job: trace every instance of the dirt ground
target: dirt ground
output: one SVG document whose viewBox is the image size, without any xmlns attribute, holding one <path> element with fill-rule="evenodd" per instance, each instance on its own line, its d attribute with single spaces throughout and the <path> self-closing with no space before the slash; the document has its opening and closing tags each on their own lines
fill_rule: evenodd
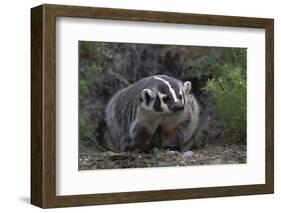
<svg viewBox="0 0 281 213">
<path fill-rule="evenodd" d="M 105 152 L 92 152 L 88 150 L 80 153 L 79 164 L 79 170 L 109 169 L 126 168 L 162 167 L 200 165 L 228 164 L 237 164 L 246 163 L 246 145 L 236 144 L 226 144 L 219 143 L 215 144 L 207 144 L 202 148 L 195 150 L 184 152 L 184 153 L 176 151 L 166 150 L 161 150 L 155 147 L 150 154 L 125 152 L 121 153 L 114 153 L 109 151 Z"/>
</svg>

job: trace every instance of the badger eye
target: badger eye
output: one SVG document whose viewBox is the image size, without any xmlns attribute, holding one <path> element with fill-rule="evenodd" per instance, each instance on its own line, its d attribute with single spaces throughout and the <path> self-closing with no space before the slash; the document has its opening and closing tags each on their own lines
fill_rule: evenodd
<svg viewBox="0 0 281 213">
<path fill-rule="evenodd" d="M 169 101 L 169 97 L 167 96 L 165 97 L 162 98 L 162 99 L 164 103 L 167 103 Z"/>
<path fill-rule="evenodd" d="M 179 99 L 182 99 L 182 95 L 179 95 Z"/>
</svg>

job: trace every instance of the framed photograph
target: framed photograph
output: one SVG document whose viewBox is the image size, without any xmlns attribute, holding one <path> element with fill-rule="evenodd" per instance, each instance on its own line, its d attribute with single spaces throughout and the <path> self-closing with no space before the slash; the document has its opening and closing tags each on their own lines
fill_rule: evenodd
<svg viewBox="0 0 281 213">
<path fill-rule="evenodd" d="M 274 193 L 274 20 L 272 19 L 209 15 L 85 7 L 57 5 L 42 5 L 31 9 L 31 124 L 31 203 L 42 208 L 138 202 Z"/>
</svg>

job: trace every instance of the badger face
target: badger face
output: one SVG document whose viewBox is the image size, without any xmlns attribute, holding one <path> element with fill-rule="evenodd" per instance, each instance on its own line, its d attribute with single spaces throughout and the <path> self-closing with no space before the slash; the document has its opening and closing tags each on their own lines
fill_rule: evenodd
<svg viewBox="0 0 281 213">
<path fill-rule="evenodd" d="M 162 114 L 168 114 L 181 112 L 184 110 L 185 104 L 187 100 L 188 95 L 191 89 L 191 83 L 188 81 L 183 84 L 182 82 L 174 78 L 166 76 L 153 76 L 153 85 L 151 88 L 143 89 L 141 93 L 141 107 L 146 110 L 151 111 Z"/>
</svg>

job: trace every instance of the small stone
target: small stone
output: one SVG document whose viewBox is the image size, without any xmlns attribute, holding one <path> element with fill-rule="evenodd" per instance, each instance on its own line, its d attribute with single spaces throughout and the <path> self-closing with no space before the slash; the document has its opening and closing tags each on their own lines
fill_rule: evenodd
<svg viewBox="0 0 281 213">
<path fill-rule="evenodd" d="M 160 152 L 160 150 L 156 147 L 155 146 L 152 150 L 153 154 L 159 154 Z"/>
<path fill-rule="evenodd" d="M 223 163 L 222 159 L 213 159 L 215 160 L 211 160 L 210 159 L 209 164 L 222 164 Z"/>
<path fill-rule="evenodd" d="M 194 164 L 195 162 L 196 164 L 196 160 L 190 160 L 189 162 Z"/>
<path fill-rule="evenodd" d="M 162 167 L 161 166 L 163 167 L 164 166 L 169 166 L 169 164 L 165 162 L 159 162 L 158 165 L 158 166 Z"/>
<path fill-rule="evenodd" d="M 218 158 L 218 156 L 216 155 L 213 156 L 212 157 L 211 155 L 210 160 L 214 160 Z"/>
<path fill-rule="evenodd" d="M 177 154 L 179 152 L 171 150 L 166 152 L 168 153 L 166 154 Z"/>
<path fill-rule="evenodd" d="M 179 164 L 181 166 L 186 166 L 186 162 L 184 161 L 180 161 Z"/>
<path fill-rule="evenodd" d="M 108 151 L 107 154 L 110 155 L 115 155 L 115 153 L 111 151 Z"/>
<path fill-rule="evenodd" d="M 187 151 L 183 153 L 183 157 L 191 157 L 195 154 L 191 151 Z"/>
<path fill-rule="evenodd" d="M 81 162 L 82 166 L 87 166 L 89 164 L 87 162 L 83 161 Z"/>
</svg>

